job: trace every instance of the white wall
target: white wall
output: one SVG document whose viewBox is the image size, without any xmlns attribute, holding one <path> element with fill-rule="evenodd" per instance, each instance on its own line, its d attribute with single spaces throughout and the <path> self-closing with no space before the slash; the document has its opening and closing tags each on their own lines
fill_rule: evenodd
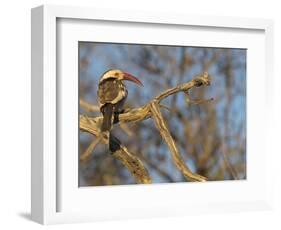
<svg viewBox="0 0 281 230">
<path fill-rule="evenodd" d="M 0 198 L 0 223 L 1 229 L 17 229 L 21 228 L 36 229 L 40 227 L 39 225 L 27 220 L 30 207 L 30 8 L 45 3 L 94 6 L 105 8 L 128 9 L 151 11 L 156 11 L 193 14 L 222 15 L 271 18 L 275 20 L 275 88 L 276 98 L 281 99 L 280 93 L 281 89 L 281 72 L 278 64 L 280 60 L 281 30 L 281 19 L 280 8 L 277 1 L 256 1 L 234 0 L 228 1 L 223 0 L 201 1 L 196 0 L 188 1 L 155 1 L 149 0 L 113 1 L 54 0 L 50 1 L 22 0 L 7 0 L 1 2 L 1 11 L 0 15 L 1 31 L 0 39 L 1 77 L 0 89 L 1 101 L 0 126 L 1 133 L 0 174 L 1 181 Z M 134 229 L 153 228 L 172 229 L 176 227 L 180 229 L 263 229 L 276 229 L 281 227 L 281 207 L 280 197 L 281 191 L 280 169 L 281 153 L 279 145 L 281 133 L 276 131 L 275 161 L 276 177 L 275 196 L 276 208 L 274 212 L 241 213 L 228 215 L 213 215 L 191 216 L 178 218 L 139 220 L 88 224 L 52 226 L 53 229 L 75 229 L 81 227 L 88 229 Z M 277 118 L 281 117 L 280 108 L 275 113 L 276 121 L 276 130 L 281 128 Z"/>
</svg>

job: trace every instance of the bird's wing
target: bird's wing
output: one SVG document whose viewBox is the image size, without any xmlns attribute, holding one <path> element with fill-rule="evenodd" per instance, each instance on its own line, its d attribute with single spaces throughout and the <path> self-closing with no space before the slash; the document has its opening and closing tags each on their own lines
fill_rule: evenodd
<svg viewBox="0 0 281 230">
<path fill-rule="evenodd" d="M 98 94 L 99 100 L 101 105 L 102 105 L 106 103 L 110 103 L 114 104 L 118 102 L 123 99 L 126 95 L 124 94 L 124 90 L 120 90 L 121 85 L 113 81 L 105 81 L 99 85 Z"/>
</svg>

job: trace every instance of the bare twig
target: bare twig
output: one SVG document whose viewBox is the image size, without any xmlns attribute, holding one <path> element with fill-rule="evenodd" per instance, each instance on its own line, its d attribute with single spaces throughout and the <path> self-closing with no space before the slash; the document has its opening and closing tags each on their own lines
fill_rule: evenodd
<svg viewBox="0 0 281 230">
<path fill-rule="evenodd" d="M 92 112 L 99 112 L 100 110 L 99 106 L 93 105 L 89 103 L 82 99 L 79 100 L 80 105 L 85 111 Z"/>
<path fill-rule="evenodd" d="M 162 93 L 153 100 L 157 100 L 155 101 L 160 102 L 167 97 L 171 95 L 182 91 L 183 92 L 187 91 L 194 87 L 199 87 L 205 85 L 210 85 L 210 77 L 208 73 L 206 72 L 205 72 L 202 74 L 197 76 L 192 80 L 186 83 L 181 84 L 173 88 L 169 89 Z"/>
<path fill-rule="evenodd" d="M 174 112 L 173 111 L 170 107 L 163 104 L 159 104 L 160 108 L 163 108 L 170 112 Z"/>
<path fill-rule="evenodd" d="M 94 139 L 86 150 L 82 155 L 81 153 L 80 160 L 81 162 L 85 162 L 89 157 L 98 143 L 99 143 L 101 138 L 100 137 L 99 135 L 98 137 Z"/>
<path fill-rule="evenodd" d="M 133 136 L 133 133 L 129 127 L 126 123 L 121 123 L 119 124 L 121 129 L 129 136 L 131 136 L 129 137 Z"/>
<path fill-rule="evenodd" d="M 234 180 L 238 180 L 239 178 L 237 173 L 235 169 L 230 162 L 230 160 L 226 152 L 225 141 L 225 137 L 224 140 L 222 143 L 221 150 L 223 158 L 224 163 L 226 167 L 230 173 L 230 174 Z"/>
<path fill-rule="evenodd" d="M 141 159 L 148 165 L 156 171 L 157 171 L 158 174 L 170 182 L 174 182 L 174 180 L 172 176 L 167 172 L 160 167 L 160 165 L 155 162 L 152 161 L 148 159 L 142 155 Z"/>
<path fill-rule="evenodd" d="M 189 92 L 184 92 L 186 97 L 186 102 L 189 104 L 193 105 L 197 105 L 205 103 L 207 103 L 214 100 L 213 98 L 205 99 L 198 99 L 200 100 L 192 99 L 190 97 Z"/>
</svg>

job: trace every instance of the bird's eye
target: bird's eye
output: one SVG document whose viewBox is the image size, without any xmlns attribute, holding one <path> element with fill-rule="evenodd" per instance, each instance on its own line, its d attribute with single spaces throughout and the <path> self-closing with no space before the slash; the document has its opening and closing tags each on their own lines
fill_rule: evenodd
<svg viewBox="0 0 281 230">
<path fill-rule="evenodd" d="M 114 75 L 116 76 L 114 77 L 118 77 L 119 75 L 120 74 L 116 72 Z"/>
</svg>

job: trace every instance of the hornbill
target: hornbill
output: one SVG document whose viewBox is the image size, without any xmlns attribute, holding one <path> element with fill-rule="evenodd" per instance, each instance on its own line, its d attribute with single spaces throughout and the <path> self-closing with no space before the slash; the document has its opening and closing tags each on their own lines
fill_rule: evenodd
<svg viewBox="0 0 281 230">
<path fill-rule="evenodd" d="M 125 103 L 128 93 L 127 89 L 122 80 L 128 80 L 133 82 L 141 86 L 144 86 L 139 79 L 130 74 L 116 69 L 112 69 L 114 70 L 109 70 L 104 73 L 101 77 L 99 81 L 98 90 L 98 97 L 100 106 L 100 110 L 103 115 L 103 119 L 101 127 L 101 131 L 104 132 L 108 131 L 110 140 L 109 141 L 109 149 L 113 152 L 115 148 L 114 145 L 114 141 L 112 135 L 110 135 L 110 132 L 114 117 L 114 115 L 117 115 L 122 112 L 124 103 Z M 119 142 L 115 137 L 115 142 Z"/>
</svg>

